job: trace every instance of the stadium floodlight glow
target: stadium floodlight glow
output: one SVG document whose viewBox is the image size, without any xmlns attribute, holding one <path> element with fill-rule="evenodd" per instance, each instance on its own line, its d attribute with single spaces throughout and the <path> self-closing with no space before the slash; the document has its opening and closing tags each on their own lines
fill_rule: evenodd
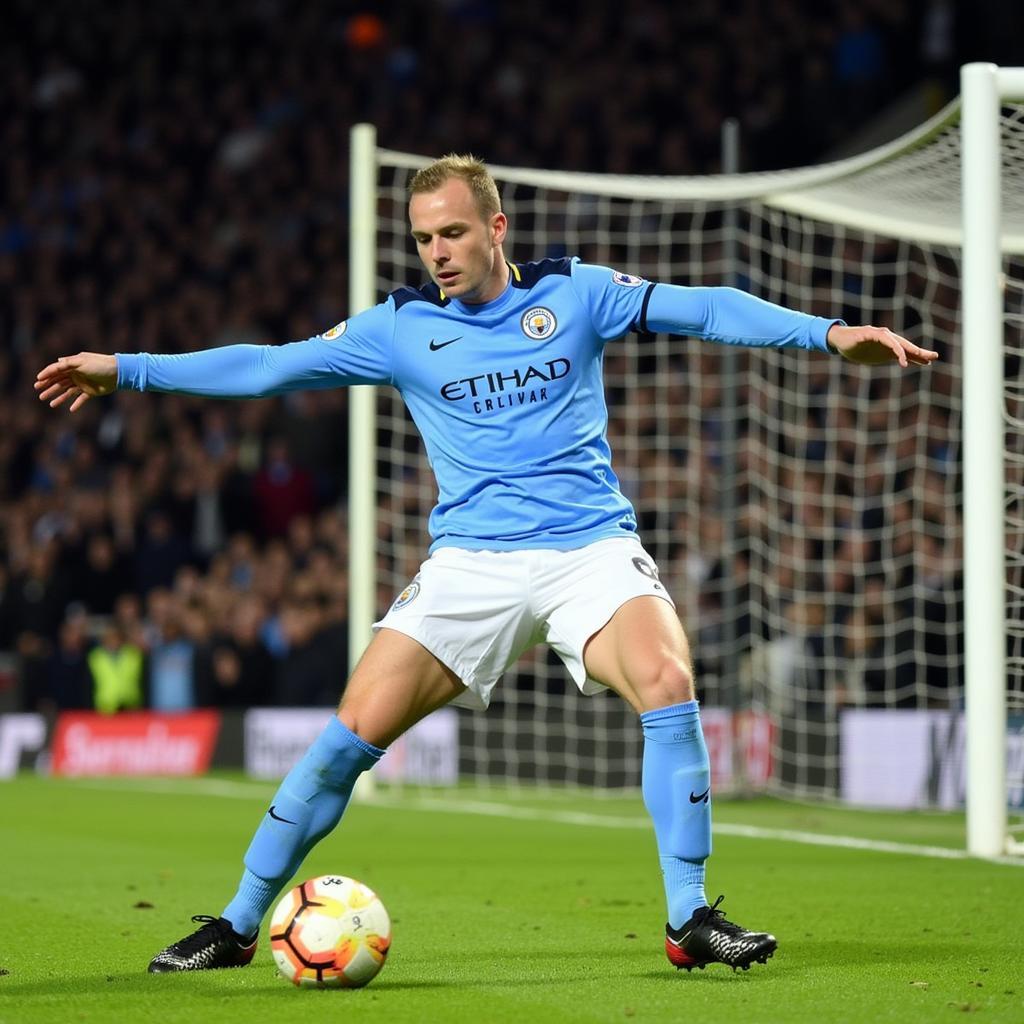
<svg viewBox="0 0 1024 1024">
<path fill-rule="evenodd" d="M 738 350 L 728 362 L 706 341 L 630 337 L 604 350 L 610 440 L 623 488 L 637 508 L 642 539 L 660 565 L 692 639 L 718 790 L 759 788 L 792 795 L 834 797 L 842 791 L 841 722 L 846 708 L 918 709 L 918 753 L 909 802 L 953 805 L 963 796 L 962 749 L 967 744 L 968 849 L 982 857 L 1010 850 L 1006 796 L 1024 791 L 1024 778 L 1007 779 L 1007 710 L 1024 717 L 1024 384 L 1002 376 L 1003 362 L 1024 367 L 1024 102 L 1024 70 L 964 71 L 964 95 L 901 139 L 846 160 L 792 171 L 679 178 L 571 173 L 493 166 L 511 226 L 507 255 L 518 262 L 568 254 L 652 279 L 700 286 L 730 281 L 766 299 L 811 312 L 883 324 L 944 354 L 941 362 L 919 373 L 901 374 L 793 351 Z M 533 653 L 508 672 L 487 715 L 466 715 L 461 728 L 463 770 L 481 780 L 619 787 L 637 785 L 642 744 L 633 714 L 618 699 L 580 698 L 558 666 Z M 350 441 L 366 446 L 349 485 L 377 524 L 360 528 L 363 569 L 351 571 L 353 636 L 367 639 L 379 593 L 398 594 L 411 579 L 428 546 L 424 525 L 437 493 L 429 466 L 398 396 L 380 388 L 372 402 L 375 425 L 353 420 Z M 363 199 L 378 228 L 361 274 L 383 292 L 426 280 L 408 236 L 406 186 L 427 157 L 371 148 L 364 173 L 376 183 Z M 724 642 L 743 633 L 739 679 L 721 680 Z M 723 392 L 741 395 L 744 411 L 740 430 L 720 430 Z M 722 480 L 736 480 L 735 530 L 722 531 Z M 989 82 L 979 129 L 971 108 L 971 75 Z M 975 213 L 961 199 L 996 203 Z M 881 798 L 893 780 L 879 775 L 875 789 Z M 966 674 L 967 736 L 960 716 Z M 369 230 L 353 215 L 353 232 Z M 1024 730 L 1014 740 L 1024 757 Z"/>
</svg>

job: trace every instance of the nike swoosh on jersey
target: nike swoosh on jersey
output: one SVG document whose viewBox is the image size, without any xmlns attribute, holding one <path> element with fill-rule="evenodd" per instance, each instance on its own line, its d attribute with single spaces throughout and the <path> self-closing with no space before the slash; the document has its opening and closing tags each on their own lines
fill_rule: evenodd
<svg viewBox="0 0 1024 1024">
<path fill-rule="evenodd" d="M 429 347 L 431 351 L 437 351 L 459 340 L 463 337 L 459 336 L 443 342 L 437 342 L 432 338 L 429 343 Z"/>
</svg>

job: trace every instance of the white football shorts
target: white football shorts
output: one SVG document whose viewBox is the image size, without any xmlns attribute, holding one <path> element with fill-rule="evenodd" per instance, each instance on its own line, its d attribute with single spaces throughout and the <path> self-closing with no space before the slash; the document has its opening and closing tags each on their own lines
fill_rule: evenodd
<svg viewBox="0 0 1024 1024">
<path fill-rule="evenodd" d="M 572 550 L 540 549 L 501 551 L 474 551 L 451 547 L 440 548 L 422 564 L 418 574 L 396 599 L 387 613 L 373 628 L 391 628 L 416 640 L 459 677 L 468 689 L 452 703 L 475 709 L 487 708 L 495 683 L 523 652 L 544 641 L 558 654 L 583 694 L 595 694 L 606 687 L 586 674 L 583 657 L 585 644 L 627 600 L 651 594 L 675 605 L 659 578 L 655 562 L 636 538 L 610 538 Z"/>
</svg>

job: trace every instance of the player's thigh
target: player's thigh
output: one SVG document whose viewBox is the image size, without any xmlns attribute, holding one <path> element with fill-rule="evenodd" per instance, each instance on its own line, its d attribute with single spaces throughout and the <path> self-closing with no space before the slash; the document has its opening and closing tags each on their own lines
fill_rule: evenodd
<svg viewBox="0 0 1024 1024">
<path fill-rule="evenodd" d="M 338 717 L 348 728 L 372 745 L 384 747 L 429 713 L 445 704 L 466 690 L 457 675 L 414 639 L 392 629 L 382 628 L 375 634 L 349 680 L 339 706 Z"/>
<path fill-rule="evenodd" d="M 589 676 L 617 692 L 639 712 L 667 706 L 693 699 L 694 691 L 692 664 L 686 635 L 672 605 L 660 598 L 652 596 L 638 596 L 621 605 L 606 624 L 590 638 L 585 648 L 584 663 Z"/>
</svg>

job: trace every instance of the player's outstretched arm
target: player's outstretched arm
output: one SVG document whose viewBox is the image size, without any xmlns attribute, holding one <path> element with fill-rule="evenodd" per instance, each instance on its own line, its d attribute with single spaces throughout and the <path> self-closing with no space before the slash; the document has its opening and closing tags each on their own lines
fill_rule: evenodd
<svg viewBox="0 0 1024 1024">
<path fill-rule="evenodd" d="M 860 364 L 882 364 L 894 362 L 903 367 L 914 365 L 927 366 L 938 358 L 937 352 L 921 348 L 887 329 L 871 326 L 847 326 L 842 321 L 807 315 L 763 300 L 740 290 L 726 287 L 688 287 L 658 283 L 645 295 L 646 309 L 638 321 L 640 328 L 659 333 L 688 334 L 725 343 L 762 347 L 798 347 L 821 352 L 827 347 Z"/>
<path fill-rule="evenodd" d="M 870 326 L 848 326 L 834 323 L 828 330 L 827 340 L 843 357 L 855 363 L 867 365 L 878 365 L 896 361 L 902 368 L 912 364 L 926 367 L 938 358 L 938 352 L 921 348 L 886 328 Z"/>
<path fill-rule="evenodd" d="M 91 398 L 110 394 L 117 389 L 117 362 L 115 356 L 88 352 L 81 352 L 76 355 L 63 357 L 45 367 L 38 373 L 34 386 L 40 399 L 55 408 L 71 400 L 70 411 L 74 412 Z"/>
<path fill-rule="evenodd" d="M 296 390 L 340 387 L 352 384 L 390 384 L 391 323 L 389 310 L 381 305 L 359 315 L 360 328 L 312 338 L 282 345 L 236 344 L 177 354 L 119 353 L 115 356 L 85 352 L 60 358 L 39 372 L 34 386 L 40 398 L 54 407 L 70 402 L 69 409 L 75 411 L 91 398 L 117 390 L 146 391 L 231 399 L 261 398 Z M 335 342 L 344 332 L 346 345 Z"/>
</svg>

